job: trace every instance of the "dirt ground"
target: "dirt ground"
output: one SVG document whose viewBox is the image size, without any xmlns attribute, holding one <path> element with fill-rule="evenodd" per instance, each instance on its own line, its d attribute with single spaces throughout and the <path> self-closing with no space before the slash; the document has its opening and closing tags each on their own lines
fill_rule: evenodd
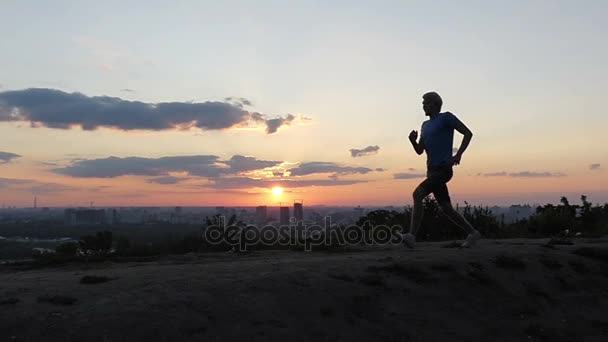
<svg viewBox="0 0 608 342">
<path fill-rule="evenodd" d="M 608 341 L 608 238 L 590 240 L 576 239 L 574 245 L 545 246 L 548 239 L 481 240 L 476 249 L 445 248 L 446 242 L 420 243 L 414 251 L 397 246 L 377 246 L 330 252 L 265 251 L 245 253 L 216 253 L 169 256 L 146 261 L 75 263 L 54 267 L 28 269 L 12 266 L 0 266 L 0 340 L 19 341 L 222 341 L 230 340 L 327 341 L 379 340 L 384 341 Z"/>
</svg>

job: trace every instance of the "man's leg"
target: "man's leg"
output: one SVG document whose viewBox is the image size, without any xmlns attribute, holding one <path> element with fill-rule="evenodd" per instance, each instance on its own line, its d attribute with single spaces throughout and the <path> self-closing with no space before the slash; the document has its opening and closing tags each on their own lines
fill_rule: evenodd
<svg viewBox="0 0 608 342">
<path fill-rule="evenodd" d="M 451 221 L 452 221 L 467 233 L 467 236 L 465 240 L 462 245 L 462 247 L 473 247 L 478 239 L 482 236 L 466 219 L 463 215 L 453 208 L 449 195 L 448 189 L 446 184 L 442 185 L 437 187 L 434 192 L 435 197 L 438 202 L 441 209 Z"/>
<path fill-rule="evenodd" d="M 458 226 L 461 228 L 468 234 L 472 233 L 476 231 L 475 229 L 462 214 L 455 210 L 449 201 L 447 202 L 443 202 L 439 204 L 441 209 L 443 213 L 445 213 L 448 218 Z"/>
<path fill-rule="evenodd" d="M 430 194 L 430 191 L 427 191 L 424 186 L 424 181 L 416 188 L 413 194 L 413 206 L 410 223 L 410 228 L 409 233 L 415 236 L 417 233 L 421 225 L 424 212 L 423 202 L 424 198 Z"/>
<path fill-rule="evenodd" d="M 430 192 L 426 189 L 425 185 L 428 179 L 420 184 L 416 189 L 413 194 L 413 207 L 411 215 L 410 228 L 409 232 L 402 235 L 403 242 L 407 247 L 412 248 L 414 247 L 416 239 L 415 236 L 421 224 L 424 211 L 423 204 L 423 200 Z"/>
</svg>

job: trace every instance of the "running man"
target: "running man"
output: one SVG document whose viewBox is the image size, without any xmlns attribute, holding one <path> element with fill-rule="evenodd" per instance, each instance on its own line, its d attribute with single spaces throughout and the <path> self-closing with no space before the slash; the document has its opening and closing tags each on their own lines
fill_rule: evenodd
<svg viewBox="0 0 608 342">
<path fill-rule="evenodd" d="M 425 151 L 427 155 L 427 178 L 413 191 L 413 211 L 411 217 L 410 231 L 403 235 L 403 243 L 410 248 L 414 247 L 416 239 L 416 234 L 421 224 L 423 215 L 423 199 L 432 192 L 442 211 L 456 224 L 468 234 L 466 240 L 462 243 L 462 247 L 473 247 L 481 235 L 461 214 L 452 207 L 447 185 L 453 175 L 453 165 L 459 165 L 463 154 L 471 141 L 473 134 L 455 115 L 449 112 L 440 112 L 443 103 L 441 97 L 435 92 L 430 92 L 423 95 L 423 107 L 425 114 L 429 119 L 422 123 L 420 141 L 418 142 L 418 132 L 414 130 L 409 135 L 409 139 L 414 149 L 419 156 Z M 452 157 L 454 129 L 464 136 L 461 145 L 455 155 Z"/>
</svg>

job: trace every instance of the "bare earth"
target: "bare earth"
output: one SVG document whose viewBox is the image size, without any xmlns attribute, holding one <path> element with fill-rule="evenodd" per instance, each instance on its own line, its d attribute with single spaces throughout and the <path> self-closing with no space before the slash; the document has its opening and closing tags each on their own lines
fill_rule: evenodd
<svg viewBox="0 0 608 342">
<path fill-rule="evenodd" d="M 396 246 L 363 247 L 347 251 L 327 252 L 262 251 L 244 254 L 230 253 L 197 254 L 164 257 L 145 262 L 72 263 L 64 266 L 24 270 L 9 266 L 0 266 L 0 340 L 33 341 L 43 340 L 56 341 L 222 341 L 226 340 L 329 341 L 373 340 L 408 341 L 608 341 L 608 261 L 602 257 L 574 254 L 575 250 L 585 247 L 604 252 L 608 250 L 608 239 L 575 240 L 575 245 L 558 245 L 553 248 L 543 247 L 548 240 L 482 240 L 476 249 L 441 248 L 445 243 L 421 243 L 415 251 Z M 90 284 L 80 283 L 84 276 L 108 277 L 105 282 Z"/>
</svg>

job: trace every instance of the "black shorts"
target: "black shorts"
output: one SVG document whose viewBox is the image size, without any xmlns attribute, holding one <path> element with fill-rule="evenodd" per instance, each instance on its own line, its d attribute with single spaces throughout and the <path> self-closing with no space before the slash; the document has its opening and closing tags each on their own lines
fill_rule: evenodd
<svg viewBox="0 0 608 342">
<path fill-rule="evenodd" d="M 428 192 L 433 194 L 435 198 L 438 203 L 449 203 L 450 199 L 447 184 L 451 179 L 453 175 L 453 171 L 452 166 L 448 165 L 446 166 L 435 166 L 437 167 L 429 166 L 427 169 L 427 177 L 419 186 L 424 188 Z"/>
</svg>

